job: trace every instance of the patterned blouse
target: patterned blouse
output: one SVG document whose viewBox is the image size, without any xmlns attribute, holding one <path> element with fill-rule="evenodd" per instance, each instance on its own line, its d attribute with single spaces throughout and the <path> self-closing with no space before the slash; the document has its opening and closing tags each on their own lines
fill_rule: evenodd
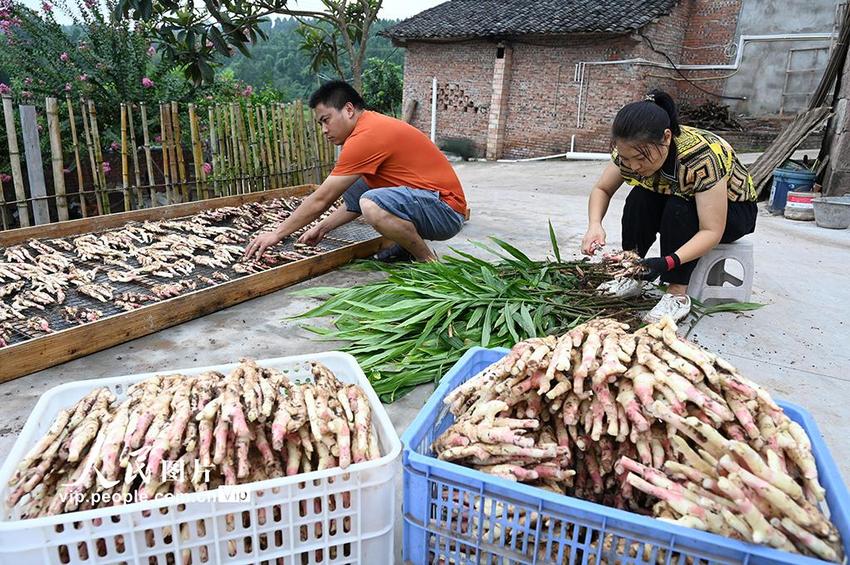
<svg viewBox="0 0 850 565">
<path fill-rule="evenodd" d="M 612 153 L 612 160 L 619 167 L 621 175 L 630 186 L 640 186 L 657 193 L 679 196 L 690 200 L 695 194 L 710 189 L 718 182 L 725 178 L 727 182 L 728 200 L 735 202 L 756 201 L 757 196 L 751 176 L 740 162 L 731 146 L 722 138 L 708 131 L 687 126 L 681 126 L 681 134 L 675 137 L 676 158 L 672 174 L 661 169 L 649 177 L 643 177 L 623 165 L 615 148 Z"/>
</svg>

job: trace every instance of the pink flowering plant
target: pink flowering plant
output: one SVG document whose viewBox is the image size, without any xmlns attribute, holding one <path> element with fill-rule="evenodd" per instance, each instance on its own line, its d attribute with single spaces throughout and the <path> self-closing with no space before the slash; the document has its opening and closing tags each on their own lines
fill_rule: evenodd
<svg viewBox="0 0 850 565">
<path fill-rule="evenodd" d="M 0 67 L 10 75 L 7 84 L 18 101 L 28 92 L 31 100 L 41 105 L 45 97 L 52 96 L 63 100 L 66 94 L 76 100 L 83 97 L 93 100 L 105 124 L 117 123 L 121 102 L 129 100 L 154 104 L 165 94 L 158 91 L 161 77 L 169 73 L 173 66 L 165 63 L 158 57 L 140 22 L 127 18 L 117 19 L 113 18 L 114 0 L 49 0 L 24 4 L 22 0 L 0 0 Z M 72 25 L 61 25 L 58 19 L 71 21 Z M 152 47 L 154 56 L 148 53 Z"/>
</svg>

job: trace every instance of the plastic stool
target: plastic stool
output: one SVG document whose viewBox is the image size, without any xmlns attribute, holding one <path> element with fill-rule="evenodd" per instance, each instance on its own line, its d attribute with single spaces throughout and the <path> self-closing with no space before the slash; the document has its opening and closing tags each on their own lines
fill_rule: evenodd
<svg viewBox="0 0 850 565">
<path fill-rule="evenodd" d="M 739 240 L 728 244 L 719 244 L 700 259 L 690 279 L 688 294 L 693 298 L 705 304 L 736 302 L 747 302 L 751 299 L 754 267 L 753 248 L 751 241 Z M 728 258 L 740 263 L 743 268 L 743 280 L 728 273 L 725 268 L 725 263 Z M 724 286 L 725 282 L 730 282 L 734 286 Z"/>
</svg>

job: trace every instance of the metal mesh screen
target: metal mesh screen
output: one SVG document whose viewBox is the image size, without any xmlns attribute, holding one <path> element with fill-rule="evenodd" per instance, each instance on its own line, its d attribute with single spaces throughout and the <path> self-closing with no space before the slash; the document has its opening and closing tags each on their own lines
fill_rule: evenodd
<svg viewBox="0 0 850 565">
<path fill-rule="evenodd" d="M 169 278 L 147 275 L 130 282 L 112 282 L 106 272 L 115 267 L 91 261 L 83 261 L 72 251 L 63 250 L 54 245 L 54 249 L 70 261 L 78 269 L 89 271 L 99 269 L 91 282 L 109 284 L 114 290 L 114 299 L 124 292 L 150 295 L 154 300 L 140 303 L 142 308 L 160 301 L 152 293 L 150 288 L 159 284 L 186 281 L 187 286 L 179 294 L 211 287 L 254 274 L 235 270 L 232 263 L 229 267 L 212 267 L 196 263 L 193 271 L 186 276 L 179 275 Z M 98 319 L 123 314 L 126 310 L 113 302 L 102 302 L 78 291 L 72 284 L 65 289 L 66 297 L 62 303 L 45 306 L 43 310 L 28 307 L 23 313 L 28 319 L 35 316 L 44 318 L 53 332 L 78 326 L 83 322 L 67 317 L 66 307 L 76 307 L 80 309 L 95 310 L 100 313 Z M 312 256 L 317 256 L 381 236 L 372 227 L 358 220 L 335 229 L 327 235 L 315 247 L 295 249 L 296 237 L 291 237 L 270 249 L 270 251 L 295 251 Z M 11 320 L 4 323 L 8 331 L 7 344 L 11 346 L 47 334 L 29 326 L 26 320 Z M 283 259 L 281 263 L 262 269 L 283 268 L 294 260 Z M 126 262 L 135 268 L 142 266 L 134 257 L 128 256 Z M 232 227 L 233 221 L 227 220 L 213 224 L 219 227 Z M 215 279 L 214 273 L 226 275 L 228 281 Z M 1 299 L 7 304 L 11 304 L 14 294 Z M 166 228 L 167 233 L 182 234 L 180 230 Z M 103 233 L 123 228 L 121 227 L 91 233 Z M 71 240 L 83 234 L 77 234 L 62 239 Z M 48 244 L 58 238 L 49 238 L 42 241 Z M 244 245 L 248 243 L 247 239 L 237 245 Z M 0 247 L 0 256 L 6 249 Z"/>
</svg>

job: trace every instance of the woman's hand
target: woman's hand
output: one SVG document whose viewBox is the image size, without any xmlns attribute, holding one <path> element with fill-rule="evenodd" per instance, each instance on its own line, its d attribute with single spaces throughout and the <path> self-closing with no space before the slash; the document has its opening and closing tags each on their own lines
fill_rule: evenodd
<svg viewBox="0 0 850 565">
<path fill-rule="evenodd" d="M 596 251 L 606 243 L 606 233 L 601 224 L 590 224 L 582 241 L 581 251 L 586 255 L 594 255 Z"/>
</svg>

